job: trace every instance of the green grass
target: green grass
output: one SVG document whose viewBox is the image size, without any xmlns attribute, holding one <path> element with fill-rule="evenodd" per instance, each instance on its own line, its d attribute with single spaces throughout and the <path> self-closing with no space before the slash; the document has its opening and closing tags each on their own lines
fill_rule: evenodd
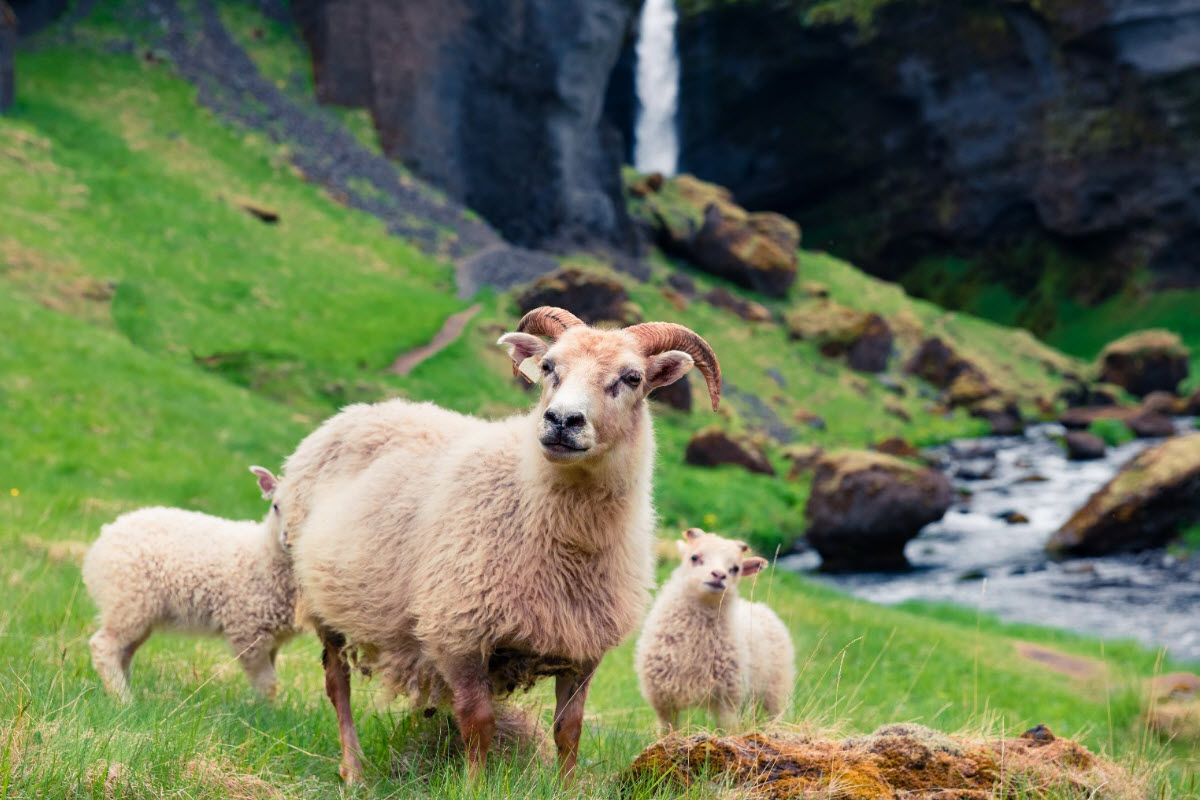
<svg viewBox="0 0 1200 800">
<path fill-rule="evenodd" d="M 1094 420 L 1088 427 L 1089 432 L 1100 437 L 1109 446 L 1118 446 L 1133 440 L 1135 435 L 1123 421 L 1118 419 L 1106 419 L 1102 418 Z"/>
<path fill-rule="evenodd" d="M 276 466 L 317 422 L 351 400 L 405 395 L 492 417 L 529 404 L 493 341 L 517 315 L 509 295 L 481 294 L 482 311 L 460 339 L 402 379 L 382 371 L 396 354 L 429 340 L 446 316 L 466 306 L 452 295 L 452 268 L 385 234 L 379 221 L 340 206 L 292 171 L 285 150 L 214 120 L 166 66 L 106 52 L 86 25 L 71 50 L 51 46 L 20 55 L 21 102 L 0 128 L 0 509 L 0 797 L 322 797 L 338 793 L 336 732 L 311 636 L 295 641 L 280 655 L 281 695 L 274 705 L 258 702 L 220 641 L 156 635 L 137 656 L 134 705 L 122 708 L 101 693 L 86 648 L 94 613 L 74 561 L 53 545 L 88 541 L 116 514 L 145 504 L 168 504 L 248 519 L 265 511 L 246 465 Z M 1146 650 L 980 619 L 971 611 L 931 607 L 878 608 L 792 575 L 772 571 L 753 590 L 777 609 L 793 631 L 802 668 L 790 722 L 851 734 L 894 720 L 915 720 L 949 730 L 1015 732 L 1040 722 L 1136 765 L 1156 768 L 1177 788 L 1198 762 L 1194 746 L 1151 739 L 1140 724 L 1136 681 L 1172 666 Z M 720 354 L 729 383 L 758 397 L 811 444 L 861 446 L 893 434 L 924 444 L 983 430 L 978 420 L 930 412 L 923 387 L 892 368 L 903 398 L 794 341 L 775 323 L 752 327 L 699 301 L 677 312 L 659 291 L 668 263 L 658 258 L 650 284 L 629 286 L 647 318 L 678 319 L 704 334 Z M 808 484 L 788 481 L 780 446 L 767 445 L 779 478 L 685 467 L 681 456 L 689 434 L 714 421 L 740 431 L 758 425 L 744 402 L 731 398 L 721 416 L 659 412 L 656 501 L 667 533 L 695 524 L 751 539 L 767 554 L 800 534 Z M 824 282 L 838 302 L 879 311 L 902 323 L 901 357 L 929 332 L 948 336 L 1018 390 L 1048 394 L 1056 370 L 1072 363 L 1027 336 L 913 299 L 827 255 L 802 253 L 802 279 Z M 497 758 L 479 790 L 463 778 L 459 760 L 422 751 L 426 727 L 380 697 L 381 686 L 359 682 L 355 702 L 370 769 L 365 797 L 560 796 L 550 772 Z M 616 776 L 654 736 L 653 716 L 638 694 L 628 644 L 604 660 L 589 703 L 580 796 L 617 797 Z M 298 72 L 291 34 L 233 5 L 222 10 L 269 76 L 287 82 Z M 1106 686 L 1081 685 L 1018 659 L 1011 648 L 1015 636 L 1102 659 L 1111 668 Z M 236 206 L 241 198 L 278 209 L 281 223 L 266 226 Z M 825 431 L 792 422 L 802 408 L 822 415 Z M 543 685 L 528 698 L 547 719 L 549 694 Z M 890 400 L 912 414 L 911 424 L 879 411 Z M 802 301 L 798 290 L 774 310 Z"/>
</svg>

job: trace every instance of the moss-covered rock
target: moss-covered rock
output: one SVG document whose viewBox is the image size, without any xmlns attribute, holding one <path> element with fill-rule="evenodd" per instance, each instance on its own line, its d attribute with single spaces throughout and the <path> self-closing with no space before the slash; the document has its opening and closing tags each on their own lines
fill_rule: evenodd
<svg viewBox="0 0 1200 800">
<path fill-rule="evenodd" d="M 876 313 L 851 308 L 829 300 L 822 300 L 802 304 L 791 309 L 785 315 L 785 321 L 792 338 L 815 342 L 821 353 L 828 357 L 835 358 L 844 356 L 851 367 L 862 372 L 880 372 L 886 369 L 894 345 L 894 335 L 886 320 Z"/>
<path fill-rule="evenodd" d="M 1189 352 L 1177 335 L 1165 330 L 1155 329 L 1132 333 L 1110 343 L 1101 353 L 1099 371 L 1101 380 L 1120 386 L 1138 397 L 1143 397 L 1155 391 L 1164 391 L 1175 393 L 1180 382 L 1187 378 L 1189 370 Z"/>
<path fill-rule="evenodd" d="M 818 462 L 806 511 L 807 523 L 806 540 L 821 554 L 823 571 L 864 571 L 905 569 L 908 565 L 903 546 L 925 525 L 940 519 L 953 502 L 954 494 L 948 479 L 939 471 L 878 452 L 864 451 L 836 451 L 827 454 Z"/>
<path fill-rule="evenodd" d="M 1050 735 L 998 740 L 975 740 L 951 737 L 920 725 L 904 723 L 881 727 L 869 735 L 838 740 L 792 733 L 718 737 L 710 734 L 672 735 L 653 744 L 641 753 L 620 778 L 625 785 L 658 786 L 678 790 L 709 785 L 732 789 L 731 796 L 770 800 L 807 797 L 846 800 L 979 800 L 1012 795 L 1013 787 L 1021 787 L 1020 796 L 1032 800 L 1080 796 L 1101 800 L 1140 800 L 1136 781 L 1123 769 L 1098 757 L 1077 743 Z"/>
<path fill-rule="evenodd" d="M 556 306 L 567 309 L 589 324 L 606 321 L 630 325 L 641 321 L 641 312 L 629 299 L 628 291 L 618 278 L 599 270 L 584 269 L 576 266 L 567 266 L 539 278 L 516 295 L 516 300 L 522 313 L 543 305 Z"/>
<path fill-rule="evenodd" d="M 774 468 L 757 442 L 746 436 L 731 434 L 718 427 L 708 427 L 696 433 L 688 443 L 685 453 L 686 462 L 693 465 L 711 467 L 727 464 L 738 465 L 751 472 L 775 476 Z"/>
<path fill-rule="evenodd" d="M 650 231 L 663 249 L 682 255 L 701 269 L 744 287 L 772 296 L 783 297 L 796 278 L 798 263 L 796 253 L 800 240 L 800 228 L 785 216 L 769 212 L 749 212 L 735 203 L 728 190 L 686 174 L 665 180 L 653 180 L 627 170 L 625 174 L 627 199 L 631 216 Z"/>
<path fill-rule="evenodd" d="M 1047 549 L 1057 555 L 1097 555 L 1162 546 L 1176 536 L 1182 526 L 1200 518 L 1200 433 L 1171 439 L 1140 454 L 1103 487 L 1053 535 Z"/>
</svg>

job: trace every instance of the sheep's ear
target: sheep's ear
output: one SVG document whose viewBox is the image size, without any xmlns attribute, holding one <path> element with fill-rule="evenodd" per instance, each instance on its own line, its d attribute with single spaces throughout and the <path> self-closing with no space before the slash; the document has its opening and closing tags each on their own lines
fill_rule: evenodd
<svg viewBox="0 0 1200 800">
<path fill-rule="evenodd" d="M 270 471 L 263 467 L 259 466 L 251 466 L 249 469 L 257 478 L 258 485 L 262 494 L 263 499 L 270 499 L 272 496 L 277 486 L 277 479 Z"/>
<path fill-rule="evenodd" d="M 704 535 L 704 531 L 701 529 L 693 527 L 686 530 L 682 534 L 685 540 L 689 542 L 694 542 Z"/>
<path fill-rule="evenodd" d="M 687 353 L 677 350 L 672 350 L 660 354 L 650 359 L 647 366 L 645 384 L 650 389 L 671 384 L 681 378 L 694 364 L 693 358 Z"/>
<path fill-rule="evenodd" d="M 688 549 L 688 543 L 682 540 L 676 540 L 675 542 L 677 549 L 681 556 L 685 554 Z"/>
<path fill-rule="evenodd" d="M 542 356 L 548 349 L 547 344 L 536 336 L 527 333 L 511 332 L 505 334 L 498 339 L 497 344 L 505 348 L 513 362 L 514 366 L 518 366 L 528 358 Z"/>
<path fill-rule="evenodd" d="M 766 559 L 761 557 L 750 557 L 744 559 L 741 563 L 743 577 L 748 577 L 756 574 L 766 567 L 767 563 Z"/>
</svg>

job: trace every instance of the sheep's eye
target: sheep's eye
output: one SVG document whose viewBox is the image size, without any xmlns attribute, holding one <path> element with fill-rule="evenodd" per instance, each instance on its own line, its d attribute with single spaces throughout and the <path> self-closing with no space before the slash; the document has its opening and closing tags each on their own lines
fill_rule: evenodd
<svg viewBox="0 0 1200 800">
<path fill-rule="evenodd" d="M 277 512 L 278 514 L 280 510 L 279 507 L 277 503 L 273 503 L 272 506 L 273 511 Z"/>
<path fill-rule="evenodd" d="M 691 557 L 691 561 L 693 564 L 697 564 L 701 563 L 701 556 L 697 554 L 693 554 Z"/>
<path fill-rule="evenodd" d="M 731 574 L 736 575 L 739 571 L 739 566 L 736 565 L 731 567 L 730 572 Z"/>
<path fill-rule="evenodd" d="M 636 388 L 642 381 L 642 377 L 638 374 L 632 373 L 623 377 L 623 380 L 630 386 Z"/>
<path fill-rule="evenodd" d="M 541 364 L 541 369 L 543 373 L 548 374 L 552 372 L 554 368 L 553 363 L 549 361 L 543 361 Z"/>
</svg>

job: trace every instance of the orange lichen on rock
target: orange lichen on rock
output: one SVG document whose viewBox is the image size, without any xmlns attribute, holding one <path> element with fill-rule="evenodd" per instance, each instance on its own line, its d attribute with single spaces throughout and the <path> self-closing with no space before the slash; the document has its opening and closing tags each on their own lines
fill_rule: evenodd
<svg viewBox="0 0 1200 800">
<path fill-rule="evenodd" d="M 1127 800 L 1139 796 L 1136 782 L 1121 769 L 1097 757 L 1076 742 L 1055 738 L 1047 729 L 1038 737 L 997 740 L 962 740 L 913 723 L 884 726 L 870 735 L 838 740 L 789 733 L 720 737 L 704 734 L 668 736 L 646 749 L 623 775 L 625 782 L 688 787 L 704 782 L 734 788 L 739 796 L 764 800 L 818 797 L 827 800 L 980 800 L 1018 795 L 1027 798 L 1071 796 L 1071 792 L 1099 800 Z"/>
</svg>

